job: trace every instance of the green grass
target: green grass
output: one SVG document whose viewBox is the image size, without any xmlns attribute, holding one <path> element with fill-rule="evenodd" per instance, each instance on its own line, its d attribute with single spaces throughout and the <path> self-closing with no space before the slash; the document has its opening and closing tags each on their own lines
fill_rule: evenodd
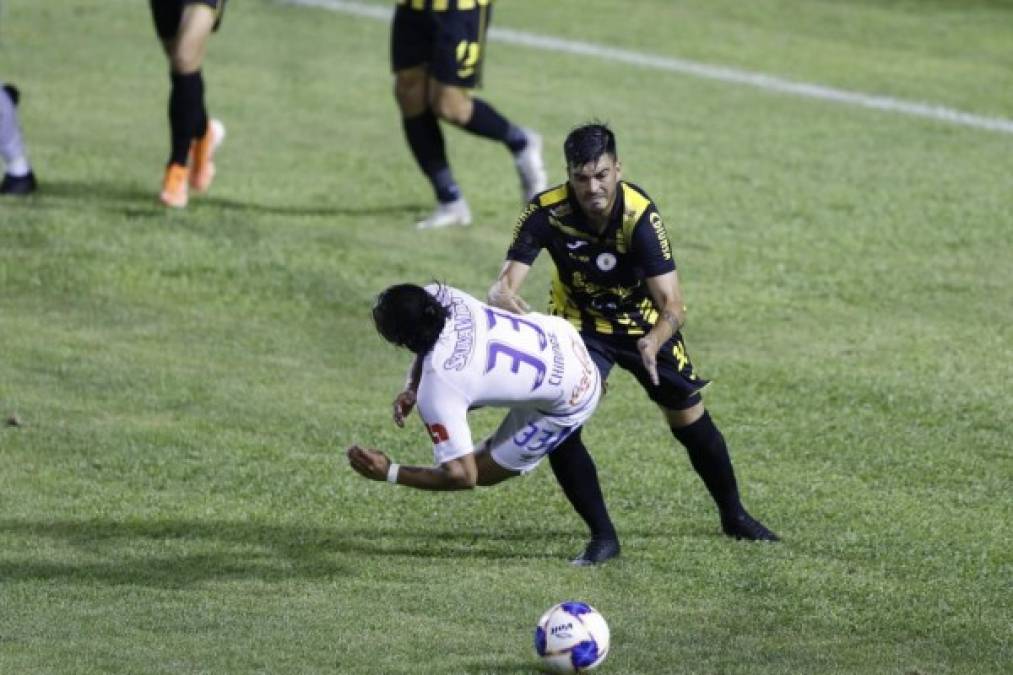
<svg viewBox="0 0 1013 675">
<path fill-rule="evenodd" d="M 529 639 L 542 610 L 566 597 L 591 601 L 611 623 L 614 646 L 602 673 L 1000 673 L 1010 669 L 1013 595 L 1013 452 L 1013 213 L 1009 199 L 1013 136 L 493 43 L 483 95 L 510 116 L 545 133 L 551 179 L 562 179 L 559 145 L 570 126 L 596 115 L 616 128 L 627 177 L 648 189 L 668 222 L 689 306 L 687 341 L 699 372 L 715 380 L 707 402 L 730 444 L 747 505 L 786 538 L 777 546 L 740 545 L 721 538 L 709 498 L 636 383 L 620 371 L 586 435 L 624 543 L 624 558 L 600 569 L 577 570 L 563 562 L 583 544 L 583 533 L 546 466 L 522 480 L 464 495 L 431 495 L 360 480 L 341 459 L 352 441 L 383 448 L 404 463 L 432 461 L 421 428 L 394 429 L 388 411 L 407 359 L 376 336 L 368 320 L 371 297 L 390 282 L 439 278 L 481 295 L 497 273 L 518 208 L 514 171 L 504 150 L 452 130 L 447 134 L 452 160 L 477 217 L 473 228 L 421 234 L 409 227 L 432 199 L 404 147 L 389 84 L 386 26 L 374 21 L 255 0 L 231 4 L 205 66 L 210 109 L 229 126 L 215 188 L 183 213 L 165 213 L 153 200 L 167 148 L 165 68 L 144 2 L 5 3 L 0 46 L 4 74 L 23 89 L 22 120 L 43 190 L 34 198 L 0 201 L 0 414 L 17 414 L 23 425 L 0 429 L 0 673 L 177 673 L 181 672 L 500 673 L 537 670 Z M 497 8 L 496 25 L 766 72 L 791 79 L 951 106 L 974 113 L 1013 118 L 1013 7 L 1007 2 L 893 2 L 511 0 Z M 525 286 L 529 301 L 544 308 L 550 261 L 542 259 Z M 475 417 L 476 436 L 493 428 L 499 413 L 485 410 Z"/>
</svg>

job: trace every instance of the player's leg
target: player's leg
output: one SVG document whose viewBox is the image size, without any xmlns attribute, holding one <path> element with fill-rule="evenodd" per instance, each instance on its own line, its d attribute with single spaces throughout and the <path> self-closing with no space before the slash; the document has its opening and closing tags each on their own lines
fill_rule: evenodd
<svg viewBox="0 0 1013 675">
<path fill-rule="evenodd" d="M 619 554 L 619 544 L 598 485 L 596 468 L 579 439 L 580 426 L 562 426 L 556 419 L 542 415 L 535 411 L 514 409 L 510 411 L 492 436 L 482 443 L 476 455 L 480 475 L 479 484 L 491 484 L 511 476 L 528 473 L 536 468 L 546 455 L 553 459 L 559 451 L 576 459 L 581 449 L 588 464 L 589 472 L 569 474 L 561 485 L 574 508 L 592 531 L 592 542 L 584 553 L 572 562 L 583 565 L 600 563 Z M 580 419 L 581 425 L 593 412 L 592 406 Z M 579 460 L 568 463 L 568 467 L 573 470 L 578 464 Z M 488 483 L 483 482 L 483 466 L 487 467 L 485 477 Z"/>
<path fill-rule="evenodd" d="M 470 210 L 453 175 L 446 154 L 444 137 L 438 120 L 428 105 L 428 67 L 423 65 L 408 68 L 395 72 L 395 95 L 402 117 L 402 125 L 408 145 L 417 164 L 432 186 L 438 205 L 435 212 L 416 226 L 420 229 L 426 229 L 471 224 Z"/>
<path fill-rule="evenodd" d="M 592 536 L 584 551 L 571 561 L 576 566 L 599 564 L 620 554 L 620 545 L 617 533 L 609 515 L 599 481 L 596 465 L 582 441 L 582 429 L 578 429 L 549 454 L 550 464 L 557 481 L 574 509 L 586 523 Z"/>
<path fill-rule="evenodd" d="M 473 9 L 435 13 L 436 35 L 430 72 L 429 103 L 436 116 L 478 136 L 502 143 L 513 155 L 522 186 L 525 202 L 545 189 L 547 181 L 541 155 L 542 139 L 537 133 L 514 124 L 483 99 L 473 96 L 471 92 L 480 83 L 485 47 L 485 34 L 491 14 L 491 5 L 482 5 Z"/>
<path fill-rule="evenodd" d="M 689 407 L 678 409 L 661 407 L 672 434 L 686 449 L 692 465 L 704 483 L 718 507 L 724 533 L 737 539 L 777 541 L 779 537 L 748 513 L 742 505 L 732 463 L 724 437 L 714 423 L 699 397 L 695 394 L 695 401 Z"/>
<path fill-rule="evenodd" d="M 550 465 L 558 483 L 573 507 L 589 527 L 591 538 L 584 551 L 570 561 L 576 565 L 598 564 L 618 555 L 620 551 L 619 539 L 608 512 L 600 484 L 596 466 L 582 439 L 582 428 L 579 428 L 549 454 Z M 614 363 L 613 352 L 608 342 L 592 334 L 583 333 L 582 339 L 592 360 L 599 371 L 601 382 L 605 382 Z"/>
<path fill-rule="evenodd" d="M 498 464 L 493 457 L 488 444 L 482 444 L 482 446 L 475 454 L 475 458 L 477 469 L 477 485 L 485 487 L 495 485 L 507 479 L 521 475 L 520 471 L 512 470 Z"/>
<path fill-rule="evenodd" d="M 660 382 L 658 386 L 653 385 L 633 341 L 618 356 L 619 365 L 633 374 L 651 398 L 662 410 L 671 433 L 685 448 L 692 464 L 717 505 L 724 533 L 739 539 L 778 540 L 775 535 L 748 514 L 741 503 L 736 478 L 725 440 L 706 411 L 698 393 L 709 383 L 695 374 L 681 337 L 678 333 L 660 349 L 657 356 L 657 369 Z"/>
<path fill-rule="evenodd" d="M 168 206 L 185 207 L 188 201 L 188 183 L 191 177 L 189 165 L 191 149 L 194 141 L 208 136 L 207 150 L 214 146 L 214 136 L 217 132 L 219 143 L 225 132 L 219 123 L 213 126 L 209 124 L 204 98 L 204 83 L 201 70 L 210 36 L 219 18 L 219 1 L 167 3 L 152 0 L 152 12 L 169 61 L 171 86 L 168 107 L 171 147 L 160 199 Z M 204 151 L 201 158 L 202 185 L 208 185 L 206 162 L 210 161 L 210 154 Z M 169 23 L 172 17 L 166 7 L 177 4 L 178 22 L 173 33 Z"/>
<path fill-rule="evenodd" d="M 25 195 L 34 191 L 37 187 L 35 176 L 28 161 L 16 109 L 20 96 L 17 88 L 11 85 L 1 83 L 0 93 L 0 156 L 3 160 L 5 169 L 0 188 L 0 194 Z"/>
<path fill-rule="evenodd" d="M 434 21 L 428 11 L 411 9 L 409 5 L 399 5 L 395 11 L 391 32 L 391 64 L 394 75 L 394 94 L 401 116 L 406 141 L 417 164 L 432 186 L 436 197 L 437 207 L 433 214 L 417 224 L 420 229 L 471 224 L 471 214 L 447 161 L 444 137 L 439 122 L 428 103 L 429 69 L 435 31 Z"/>
</svg>

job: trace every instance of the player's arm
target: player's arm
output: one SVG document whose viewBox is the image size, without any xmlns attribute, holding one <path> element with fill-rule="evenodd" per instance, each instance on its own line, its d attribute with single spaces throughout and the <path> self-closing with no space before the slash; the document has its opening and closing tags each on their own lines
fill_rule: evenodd
<svg viewBox="0 0 1013 675">
<path fill-rule="evenodd" d="M 362 476 L 377 481 L 386 481 L 423 490 L 439 491 L 473 489 L 476 485 L 478 472 L 474 454 L 470 453 L 463 456 L 432 467 L 416 466 L 400 466 L 392 462 L 388 456 L 380 451 L 353 445 L 346 450 L 351 467 Z"/>
<path fill-rule="evenodd" d="M 656 356 L 662 345 L 670 339 L 682 326 L 685 320 L 685 309 L 677 274 L 674 270 L 661 275 L 647 278 L 646 282 L 649 293 L 659 313 L 659 318 L 649 332 L 638 341 L 638 348 L 643 362 L 654 384 L 659 385 Z"/>
<path fill-rule="evenodd" d="M 519 296 L 519 291 L 532 265 L 551 235 L 546 213 L 534 201 L 529 203 L 518 219 L 506 257 L 497 279 L 488 292 L 487 302 L 493 306 L 517 313 L 526 313 L 530 306 Z"/>
<path fill-rule="evenodd" d="M 393 420 L 398 427 L 404 427 L 404 422 L 416 403 L 418 387 L 420 382 L 424 357 L 416 354 L 406 376 L 406 381 L 403 389 L 396 397 L 393 403 Z"/>
<path fill-rule="evenodd" d="M 653 383 L 658 384 L 656 355 L 660 349 L 681 327 L 685 320 L 685 310 L 670 241 L 660 214 L 652 204 L 644 213 L 633 231 L 632 249 L 639 265 L 645 272 L 647 290 L 659 315 L 651 330 L 638 341 L 638 350 Z"/>
<path fill-rule="evenodd" d="M 504 263 L 497 279 L 488 292 L 488 303 L 493 306 L 513 312 L 522 314 L 529 311 L 529 305 L 520 296 L 518 292 L 530 269 L 530 265 L 514 260 L 507 259 Z"/>
</svg>

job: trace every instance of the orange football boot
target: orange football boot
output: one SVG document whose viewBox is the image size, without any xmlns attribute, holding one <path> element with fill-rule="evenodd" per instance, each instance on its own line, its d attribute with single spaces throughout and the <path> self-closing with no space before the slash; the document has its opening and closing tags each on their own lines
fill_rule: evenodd
<svg viewBox="0 0 1013 675">
<path fill-rule="evenodd" d="M 188 191 L 187 184 L 189 171 L 186 166 L 174 163 L 170 163 L 167 167 L 163 181 L 163 186 L 159 196 L 161 203 L 168 207 L 179 208 L 185 208 L 188 202 Z"/>
<path fill-rule="evenodd" d="M 190 185 L 196 192 L 204 192 L 208 190 L 215 176 L 215 166 L 213 160 L 214 153 L 225 138 L 225 128 L 221 121 L 216 119 L 210 119 L 204 136 L 194 142 L 191 149 L 191 163 L 192 168 L 189 178 Z"/>
</svg>

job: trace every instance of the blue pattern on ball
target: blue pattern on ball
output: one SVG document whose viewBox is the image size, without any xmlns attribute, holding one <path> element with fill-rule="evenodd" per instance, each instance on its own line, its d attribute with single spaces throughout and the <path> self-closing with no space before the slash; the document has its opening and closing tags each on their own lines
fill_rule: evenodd
<svg viewBox="0 0 1013 675">
<path fill-rule="evenodd" d="M 536 651 L 539 656 L 544 656 L 546 652 L 546 633 L 542 627 L 538 626 L 535 631 L 534 644 Z"/>
<path fill-rule="evenodd" d="M 572 615 L 577 616 L 589 613 L 593 611 L 591 607 L 585 603 L 573 601 L 568 601 L 561 604 L 562 609 Z"/>
<path fill-rule="evenodd" d="M 571 655 L 571 661 L 575 669 L 579 669 L 589 667 L 598 659 L 599 654 L 597 642 L 593 640 L 587 640 L 579 643 L 572 648 Z"/>
</svg>

